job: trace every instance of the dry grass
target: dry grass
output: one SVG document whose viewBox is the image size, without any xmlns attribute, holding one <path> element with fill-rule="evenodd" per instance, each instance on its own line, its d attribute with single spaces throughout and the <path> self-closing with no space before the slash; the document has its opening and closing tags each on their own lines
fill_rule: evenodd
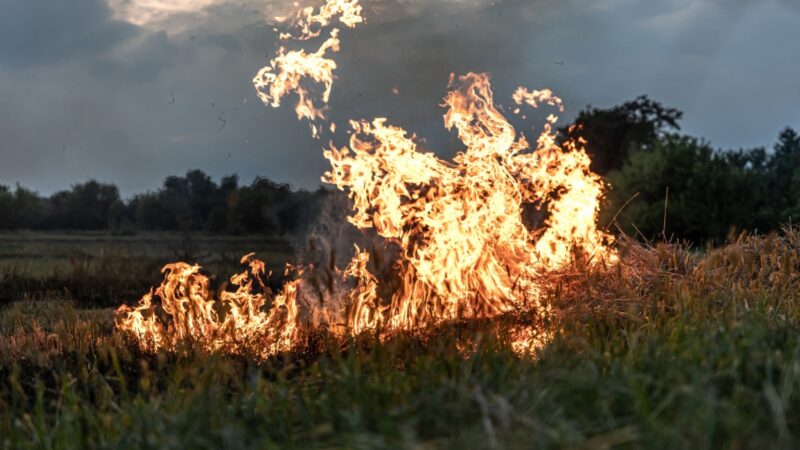
<svg viewBox="0 0 800 450">
<path fill-rule="evenodd" d="M 577 264 L 547 279 L 546 296 L 554 311 L 546 325 L 556 336 L 533 358 L 515 356 L 503 331 L 538 318 L 512 314 L 497 320 L 443 325 L 424 336 L 399 335 L 379 345 L 365 335 L 343 345 L 322 335 L 310 338 L 306 351 L 257 364 L 247 359 L 195 353 L 144 355 L 112 333 L 110 310 L 81 310 L 63 302 L 18 302 L 0 311 L 0 376 L 9 382 L 0 389 L 0 446 L 16 448 L 132 447 L 229 448 L 571 448 L 751 448 L 794 447 L 800 427 L 800 230 L 787 229 L 781 234 L 742 237 L 724 248 L 702 251 L 671 243 L 645 246 L 626 238 L 619 243 L 621 264 L 589 271 Z"/>
</svg>

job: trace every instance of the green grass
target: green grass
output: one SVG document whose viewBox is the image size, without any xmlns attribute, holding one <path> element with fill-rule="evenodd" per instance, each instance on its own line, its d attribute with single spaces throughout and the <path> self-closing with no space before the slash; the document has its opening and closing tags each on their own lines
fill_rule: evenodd
<svg viewBox="0 0 800 450">
<path fill-rule="evenodd" d="M 302 351 L 259 363 L 242 358 L 194 353 L 145 355 L 112 332 L 111 311 L 77 309 L 68 302 L 17 301 L 0 312 L 0 446 L 13 448 L 625 448 L 796 448 L 800 423 L 800 233 L 789 231 L 781 236 L 745 238 L 725 248 L 700 254 L 672 244 L 646 248 L 629 242 L 621 243 L 621 266 L 589 271 L 574 266 L 549 280 L 545 295 L 553 310 L 555 338 L 534 358 L 515 356 L 500 329 L 523 318 L 509 317 L 482 323 L 446 324 L 424 336 L 399 336 L 378 344 L 366 336 L 343 343 L 319 335 Z M 461 352 L 465 342 L 477 343 L 473 352 Z"/>
</svg>

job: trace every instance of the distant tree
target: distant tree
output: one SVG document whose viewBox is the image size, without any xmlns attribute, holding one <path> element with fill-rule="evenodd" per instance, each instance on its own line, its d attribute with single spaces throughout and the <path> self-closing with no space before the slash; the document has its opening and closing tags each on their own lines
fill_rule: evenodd
<svg viewBox="0 0 800 450">
<path fill-rule="evenodd" d="M 112 184 L 99 183 L 93 179 L 87 182 L 74 185 L 70 191 L 63 191 L 53 194 L 50 199 L 52 207 L 52 214 L 49 220 L 49 228 L 87 230 L 104 230 L 109 228 L 110 222 L 110 211 L 121 202 L 118 188 Z"/>
<path fill-rule="evenodd" d="M 137 202 L 137 221 L 141 220 L 144 226 L 150 229 L 210 230 L 219 231 L 225 228 L 227 219 L 226 206 L 226 197 L 230 191 L 237 189 L 237 181 L 235 177 L 223 179 L 224 186 L 220 187 L 207 174 L 200 170 L 190 170 L 184 177 L 178 176 L 171 176 L 165 179 L 163 186 L 155 195 L 139 196 Z"/>
<path fill-rule="evenodd" d="M 135 228 L 134 221 L 134 216 L 131 214 L 129 206 L 124 201 L 120 200 L 111 205 L 108 212 L 108 229 L 114 232 L 133 232 Z"/>
<path fill-rule="evenodd" d="M 331 192 L 321 187 L 313 192 L 302 190 L 296 191 L 288 203 L 287 201 L 279 210 L 278 214 L 284 233 L 301 233 L 305 232 L 315 219 L 322 208 L 323 203 Z"/>
<path fill-rule="evenodd" d="M 187 173 L 186 178 L 188 189 L 188 203 L 191 214 L 191 228 L 196 229 L 209 228 L 209 221 L 211 212 L 217 204 L 224 205 L 224 199 L 219 196 L 217 184 L 212 181 L 211 177 L 200 170 L 192 170 Z"/>
<path fill-rule="evenodd" d="M 314 218 L 327 191 L 321 189 L 313 193 L 293 190 L 288 184 L 277 183 L 265 178 L 257 178 L 251 185 L 240 187 L 238 177 L 234 175 L 223 177 L 218 184 L 207 174 L 199 170 L 191 170 L 184 176 L 168 176 L 160 189 L 136 195 L 126 202 L 121 199 L 117 187 L 92 180 L 72 186 L 70 190 L 58 191 L 47 199 L 18 185 L 14 191 L 0 184 L 0 230 L 25 228 L 36 229 L 108 230 L 114 232 L 131 232 L 137 230 L 190 231 L 204 231 L 239 233 L 264 233 L 275 235 L 301 232 Z"/>
<path fill-rule="evenodd" d="M 236 207 L 234 215 L 236 221 L 246 232 L 263 232 L 273 234 L 283 234 L 285 230 L 279 216 L 280 211 L 286 207 L 293 193 L 288 184 L 277 183 L 265 178 L 258 178 L 250 185 L 240 189 L 236 200 Z"/>
<path fill-rule="evenodd" d="M 189 185 L 188 181 L 185 177 L 175 176 L 168 176 L 164 181 L 162 191 L 167 191 L 175 195 L 185 198 L 189 196 Z"/>
<path fill-rule="evenodd" d="M 238 177 L 235 175 L 231 175 L 222 178 L 219 186 L 214 195 L 214 201 L 208 217 L 207 226 L 209 230 L 217 232 L 226 231 L 236 232 L 241 230 L 237 228 L 233 222 L 235 217 L 234 212 L 238 189 Z"/>
<path fill-rule="evenodd" d="M 37 193 L 23 187 L 18 184 L 14 192 L 13 220 L 15 224 L 15 228 L 22 229 L 41 229 L 46 227 L 47 223 L 47 219 L 51 211 L 50 205 L 48 201 Z"/>
<path fill-rule="evenodd" d="M 716 152 L 731 168 L 732 172 L 745 174 L 748 187 L 745 198 L 749 199 L 748 205 L 749 211 L 744 211 L 739 201 L 735 199 L 722 199 L 729 202 L 729 207 L 737 210 L 741 215 L 739 229 L 762 232 L 768 232 L 776 229 L 782 224 L 775 212 L 775 207 L 770 194 L 769 182 L 770 174 L 768 168 L 771 157 L 764 148 L 742 149 L 732 151 Z"/>
<path fill-rule="evenodd" d="M 148 192 L 150 193 L 136 195 L 131 202 L 131 209 L 133 209 L 136 227 L 145 230 L 178 230 L 178 222 L 175 213 L 169 208 L 169 202 L 163 200 L 167 197 L 160 193 Z"/>
<path fill-rule="evenodd" d="M 0 185 L 0 230 L 10 230 L 16 228 L 16 224 L 14 218 L 15 214 L 14 209 L 14 195 L 8 187 L 4 185 Z"/>
<path fill-rule="evenodd" d="M 778 141 L 774 147 L 774 153 L 768 164 L 769 176 L 769 190 L 778 220 L 785 223 L 791 220 L 796 223 L 800 217 L 800 135 L 791 128 L 786 128 L 779 134 Z"/>
<path fill-rule="evenodd" d="M 165 220 L 160 229 L 181 230 L 188 230 L 193 228 L 191 207 L 189 202 L 190 198 L 190 188 L 188 178 L 177 176 L 171 176 L 166 178 L 163 184 L 163 188 L 159 191 L 157 196 L 158 208 L 165 213 L 168 217 L 161 217 Z"/>
<path fill-rule="evenodd" d="M 673 108 L 667 108 L 645 96 L 640 96 L 634 100 L 606 109 L 588 107 L 579 113 L 573 124 L 561 132 L 566 138 L 574 141 L 585 140 L 587 151 L 592 160 L 591 168 L 596 173 L 604 175 L 610 171 L 620 169 L 625 161 L 629 151 L 633 146 L 642 151 L 651 149 L 658 138 L 666 133 L 680 130 L 679 123 L 683 113 Z"/>
</svg>

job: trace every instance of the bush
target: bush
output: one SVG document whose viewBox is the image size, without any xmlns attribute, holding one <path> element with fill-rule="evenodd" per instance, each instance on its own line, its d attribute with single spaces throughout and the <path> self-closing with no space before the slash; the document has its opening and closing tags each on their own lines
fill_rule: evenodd
<svg viewBox="0 0 800 450">
<path fill-rule="evenodd" d="M 735 156 L 716 151 L 706 142 L 680 135 L 669 135 L 656 141 L 653 149 L 633 149 L 621 170 L 611 172 L 608 176 L 612 187 L 609 193 L 609 205 L 605 211 L 606 220 L 618 212 L 625 203 L 630 202 L 617 216 L 617 221 L 624 232 L 632 235 L 640 233 L 649 239 L 672 235 L 695 242 L 722 242 L 729 236 L 743 229 L 765 229 L 779 226 L 777 218 L 772 218 L 766 203 L 767 188 L 763 172 L 747 164 L 737 164 Z M 666 213 L 666 228 L 663 227 Z"/>
</svg>

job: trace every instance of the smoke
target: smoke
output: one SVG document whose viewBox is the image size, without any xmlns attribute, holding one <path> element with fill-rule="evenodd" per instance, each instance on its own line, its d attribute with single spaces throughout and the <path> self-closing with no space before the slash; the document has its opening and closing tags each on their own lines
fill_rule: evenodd
<svg viewBox="0 0 800 450">
<path fill-rule="evenodd" d="M 298 285 L 298 303 L 303 311 L 311 315 L 306 320 L 311 323 L 337 323 L 330 318 L 335 315 L 341 315 L 349 293 L 354 290 L 354 280 L 343 273 L 353 258 L 356 248 L 369 253 L 368 269 L 381 282 L 378 294 L 384 302 L 389 302 L 392 293 L 400 284 L 397 271 L 397 264 L 400 255 L 398 246 L 382 238 L 372 229 L 360 230 L 348 222 L 347 218 L 352 210 L 352 203 L 345 193 L 336 191 L 327 196 L 315 221 L 307 235 L 295 242 L 297 267 L 302 268 L 301 281 Z"/>
</svg>

